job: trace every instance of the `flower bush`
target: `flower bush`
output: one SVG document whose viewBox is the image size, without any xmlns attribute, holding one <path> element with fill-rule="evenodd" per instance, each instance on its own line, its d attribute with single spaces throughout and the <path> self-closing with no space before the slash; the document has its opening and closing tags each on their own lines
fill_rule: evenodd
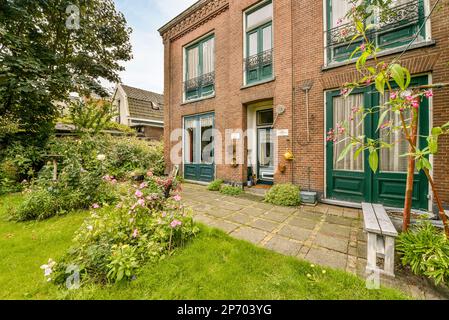
<svg viewBox="0 0 449 320">
<path fill-rule="evenodd" d="M 286 206 L 295 206 L 299 205 L 301 201 L 300 192 L 300 187 L 290 184 L 279 184 L 272 187 L 266 194 L 265 198 L 265 202 L 277 205 Z"/>
<path fill-rule="evenodd" d="M 220 179 L 217 179 L 209 184 L 207 188 L 210 191 L 220 191 L 221 186 L 223 185 L 224 181 Z"/>
<path fill-rule="evenodd" d="M 444 283 L 449 285 L 449 243 L 446 238 L 445 234 L 428 222 L 424 222 L 399 235 L 397 242 L 397 250 L 400 255 L 403 265 L 409 265 L 412 271 L 416 274 L 426 276 L 434 280 L 436 284 Z"/>
<path fill-rule="evenodd" d="M 66 284 L 76 271 L 80 278 L 81 283 L 92 282 L 113 283 L 131 280 L 138 275 L 139 268 L 146 263 L 160 260 L 172 254 L 200 230 L 193 223 L 190 211 L 181 204 L 181 198 L 178 194 L 166 199 L 164 193 L 164 184 L 152 177 L 147 177 L 143 183 L 134 186 L 123 200 L 115 207 L 100 208 L 95 206 L 90 217 L 86 219 L 84 223 L 75 235 L 74 245 L 60 261 L 54 264 L 50 271 L 46 269 L 45 273 L 46 277 L 57 284 L 62 285 Z M 159 185 L 158 193 L 151 186 Z"/>
</svg>

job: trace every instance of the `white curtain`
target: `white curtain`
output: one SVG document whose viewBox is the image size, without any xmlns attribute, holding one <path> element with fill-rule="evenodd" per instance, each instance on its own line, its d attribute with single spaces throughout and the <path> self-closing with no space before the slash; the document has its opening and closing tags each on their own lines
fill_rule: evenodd
<svg viewBox="0 0 449 320">
<path fill-rule="evenodd" d="M 332 23 L 331 28 L 337 27 L 338 26 L 338 22 L 340 19 L 341 23 L 341 24 L 345 24 L 349 22 L 349 20 L 345 17 L 347 13 L 348 13 L 352 6 L 348 1 L 349 0 L 332 0 L 332 11 L 331 18 L 332 16 L 331 23 Z"/>
<path fill-rule="evenodd" d="M 272 48 L 272 28 L 273 27 L 269 26 L 263 29 L 263 51 L 271 50 Z"/>
<path fill-rule="evenodd" d="M 407 153 L 408 153 L 409 147 L 408 143 L 403 135 L 401 130 L 391 131 L 389 127 L 384 129 L 380 129 L 380 136 L 382 141 L 393 145 L 393 148 L 385 148 L 380 151 L 380 170 L 383 172 L 407 172 L 408 161 L 407 157 L 399 157 Z M 401 119 L 399 114 L 391 112 L 385 117 L 384 123 L 391 121 L 393 127 L 401 126 Z M 384 105 L 390 95 L 387 91 L 380 99 L 380 104 Z M 407 124 L 410 118 L 410 110 L 406 111 L 404 117 Z"/>
<path fill-rule="evenodd" d="M 360 136 L 364 134 L 364 124 L 362 120 L 362 115 L 358 114 L 354 117 L 354 121 L 350 121 L 353 108 L 358 108 L 363 106 L 363 94 L 355 94 L 347 97 L 348 98 L 340 97 L 334 97 L 333 101 L 334 129 L 337 130 L 337 124 L 342 124 L 345 120 L 348 124 L 349 128 L 348 134 L 352 136 Z M 336 142 L 334 144 L 334 169 L 337 170 L 360 171 L 364 171 L 364 155 L 360 154 L 356 160 L 354 155 L 356 148 L 355 146 L 346 156 L 343 160 L 337 162 L 337 161 L 345 147 L 350 143 L 349 139 L 342 141 L 342 137 Z"/>
<path fill-rule="evenodd" d="M 188 76 L 188 80 L 196 78 L 200 75 L 198 74 L 199 56 L 199 47 L 194 47 L 196 48 L 189 49 L 187 53 L 188 55 L 188 71 L 187 69 Z"/>
<path fill-rule="evenodd" d="M 214 38 L 212 38 L 204 43 L 203 44 L 203 74 L 207 74 L 212 72 L 215 71 L 214 47 L 215 43 Z"/>
<path fill-rule="evenodd" d="M 273 4 L 271 3 L 267 5 L 252 13 L 247 16 L 247 30 L 249 30 L 257 26 L 259 26 L 272 20 L 273 10 Z"/>
</svg>

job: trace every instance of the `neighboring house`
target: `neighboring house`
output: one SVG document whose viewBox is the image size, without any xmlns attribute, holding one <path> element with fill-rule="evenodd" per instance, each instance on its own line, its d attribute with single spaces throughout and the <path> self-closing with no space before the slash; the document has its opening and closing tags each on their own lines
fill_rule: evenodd
<svg viewBox="0 0 449 320">
<path fill-rule="evenodd" d="M 164 133 L 164 99 L 163 95 L 121 84 L 118 84 L 112 99 L 113 103 L 117 108 L 119 114 L 116 120 L 119 123 L 135 128 L 139 134 L 150 140 L 161 140 Z"/>
<path fill-rule="evenodd" d="M 398 207 L 403 205 L 406 175 L 406 159 L 396 157 L 407 150 L 407 145 L 397 145 L 390 151 L 380 153 L 380 171 L 375 174 L 370 170 L 366 154 L 356 159 L 350 154 L 341 162 L 336 161 L 343 146 L 326 141 L 326 132 L 351 112 L 354 106 L 375 107 L 383 98 L 371 87 L 356 91 L 346 100 L 340 96 L 340 88 L 346 82 L 350 82 L 358 77 L 354 60 L 348 61 L 351 51 L 362 42 L 349 43 L 341 40 L 341 35 L 351 33 L 351 28 L 344 16 L 350 8 L 346 0 L 307 1 L 303 0 L 201 0 L 159 29 L 164 42 L 165 68 L 166 163 L 171 163 L 170 150 L 180 142 L 170 140 L 170 132 L 184 127 L 182 169 L 185 179 L 206 182 L 218 177 L 228 182 L 245 184 L 250 171 L 255 173 L 261 183 L 293 183 L 318 192 L 325 203 L 340 203 L 368 201 Z M 434 11 L 430 19 L 425 20 L 436 0 L 397 0 L 392 2 L 398 14 L 379 26 L 370 36 L 381 48 L 382 60 L 389 62 L 407 49 L 401 60 L 413 75 L 413 84 L 448 82 L 449 6 L 444 6 Z M 246 131 L 251 128 L 253 133 L 246 136 L 233 135 L 245 151 L 244 164 L 225 163 L 203 158 L 206 145 L 200 132 L 214 127 L 224 136 L 227 129 Z M 443 124 L 449 120 L 448 96 L 449 88 L 437 90 L 432 100 L 422 102 L 420 120 L 420 134 L 427 135 L 430 127 Z M 449 139 L 443 138 L 439 154 L 432 159 L 434 166 L 433 175 L 445 204 L 449 204 Z M 426 176 L 416 173 L 413 207 L 419 209 L 431 209 L 432 197 Z M 366 118 L 360 133 L 372 138 L 380 134 L 376 131 L 378 114 Z M 230 150 L 224 143 L 215 143 L 215 148 L 225 154 Z M 294 161 L 287 161 L 285 155 L 291 149 Z M 273 136 L 278 138 L 277 153 L 273 147 Z M 411 46 L 406 47 L 415 35 L 416 39 Z M 421 138 L 420 145 L 426 144 L 425 138 Z"/>
</svg>

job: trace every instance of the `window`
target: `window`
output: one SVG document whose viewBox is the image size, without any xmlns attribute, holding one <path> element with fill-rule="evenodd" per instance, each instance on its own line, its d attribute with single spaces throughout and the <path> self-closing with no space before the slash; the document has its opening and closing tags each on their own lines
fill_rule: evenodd
<svg viewBox="0 0 449 320">
<path fill-rule="evenodd" d="M 273 6 L 271 1 L 267 1 L 255 8 L 245 13 L 246 42 L 245 63 L 245 72 L 246 84 L 249 84 L 272 78 L 273 74 L 273 45 L 272 26 Z"/>
<path fill-rule="evenodd" d="M 386 17 L 382 17 L 379 11 L 374 11 L 372 15 L 367 19 L 366 24 L 374 24 L 375 28 L 371 29 L 367 35 L 370 41 L 375 42 L 380 49 L 388 49 L 402 46 L 407 44 L 412 40 L 425 20 L 425 15 L 424 0 L 392 0 L 390 7 L 394 10 Z M 349 58 L 354 49 L 362 43 L 362 39 L 351 41 L 355 33 L 355 28 L 352 24 L 346 17 L 346 13 L 350 10 L 351 6 L 347 0 L 327 0 L 327 24 L 326 49 L 328 63 L 343 61 Z M 416 41 L 425 41 L 425 27 L 418 36 Z"/>
<path fill-rule="evenodd" d="M 184 84 L 185 100 L 191 100 L 209 96 L 214 94 L 215 90 L 215 55 L 214 57 L 215 45 L 214 36 L 212 35 L 186 48 L 185 53 L 185 82 Z"/>
</svg>

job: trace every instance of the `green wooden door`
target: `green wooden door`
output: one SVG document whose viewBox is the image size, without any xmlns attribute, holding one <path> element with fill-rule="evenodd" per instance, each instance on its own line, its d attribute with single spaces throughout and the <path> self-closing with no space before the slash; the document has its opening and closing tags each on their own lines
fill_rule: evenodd
<svg viewBox="0 0 449 320">
<path fill-rule="evenodd" d="M 393 207 L 403 207 L 405 193 L 407 158 L 402 156 L 398 161 L 398 156 L 409 152 L 406 142 L 396 143 L 391 150 L 383 150 L 379 152 L 379 171 L 375 173 L 371 171 L 368 161 L 368 151 L 356 159 L 352 151 L 343 161 L 337 162 L 336 160 L 345 144 L 329 141 L 327 145 L 327 171 L 327 198 L 355 202 L 367 201 Z M 355 107 L 374 108 L 380 104 L 384 98 L 377 93 L 374 88 L 370 87 L 362 90 L 354 91 L 348 99 L 343 99 L 338 92 L 327 92 L 327 113 L 326 126 L 329 130 L 335 127 L 337 121 L 344 118 L 349 119 L 351 115 L 351 109 Z M 368 115 L 364 120 L 355 118 L 355 122 L 361 125 L 349 128 L 357 135 L 365 135 L 370 138 L 376 139 L 383 135 L 383 141 L 396 141 L 398 137 L 389 136 L 382 130 L 376 130 L 379 119 L 379 112 Z M 414 209 L 428 209 L 428 180 L 423 172 L 415 174 L 413 205 Z M 419 143 L 422 147 L 426 145 L 425 135 L 429 133 L 429 109 L 428 100 L 423 100 L 420 107 Z M 413 78 L 412 85 L 427 84 L 427 76 Z M 387 120 L 399 121 L 394 114 L 387 116 Z"/>
<path fill-rule="evenodd" d="M 184 119 L 184 179 L 205 182 L 209 182 L 213 180 L 215 175 L 214 152 L 214 138 L 213 134 L 214 126 L 214 116 L 214 113 L 204 114 L 186 117 Z"/>
</svg>

